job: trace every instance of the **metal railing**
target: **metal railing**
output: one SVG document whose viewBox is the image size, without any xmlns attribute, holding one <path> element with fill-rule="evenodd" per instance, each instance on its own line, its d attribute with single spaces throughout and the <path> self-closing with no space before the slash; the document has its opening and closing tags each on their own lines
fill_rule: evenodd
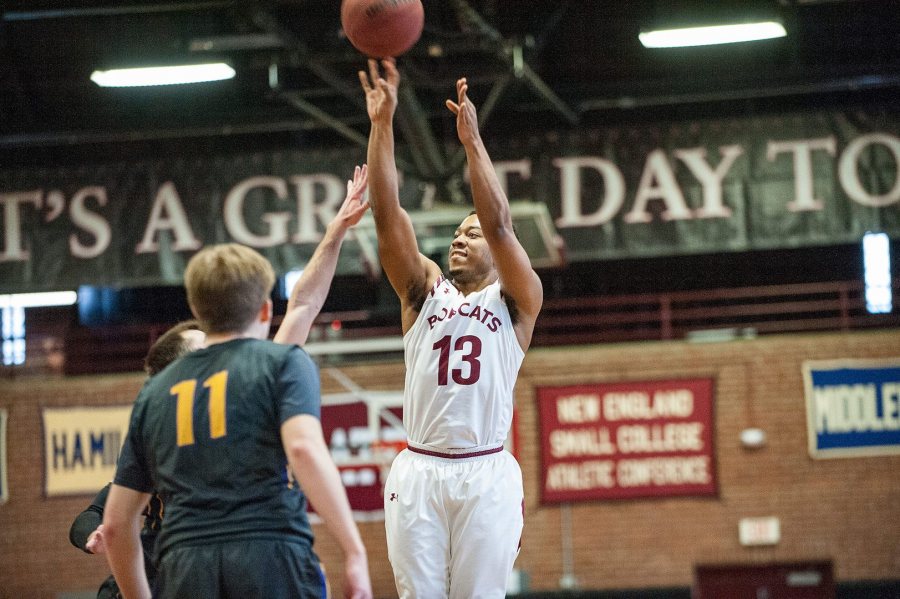
<svg viewBox="0 0 900 599">
<path fill-rule="evenodd" d="M 900 308 L 886 314 L 869 314 L 866 309 L 863 284 L 857 280 L 641 294 L 568 298 L 548 298 L 537 321 L 531 347 L 639 341 L 688 339 L 699 341 L 724 340 L 770 334 L 900 327 Z M 26 365 L 0 368 L 0 377 L 47 373 L 88 374 L 140 371 L 148 347 L 171 323 L 86 327 L 71 324 L 72 310 L 54 312 L 67 322 L 42 322 L 40 329 L 46 333 L 28 338 Z M 330 364 L 396 358 L 403 355 L 399 313 L 385 316 L 384 311 L 359 310 L 319 314 L 306 346 L 322 364 Z M 893 282 L 895 296 L 900 295 L 900 278 Z M 48 344 L 48 338 L 62 342 Z M 60 373 L 61 355 L 65 361 Z"/>
<path fill-rule="evenodd" d="M 532 345 L 558 345 L 647 340 L 666 340 L 690 338 L 717 338 L 712 332 L 722 332 L 721 338 L 762 334 L 900 327 L 900 311 L 883 314 L 871 314 L 866 311 L 863 284 L 857 281 L 832 282 L 729 288 L 667 293 L 551 299 L 546 301 L 536 326 Z M 893 285 L 896 292 L 900 285 L 896 280 Z"/>
</svg>

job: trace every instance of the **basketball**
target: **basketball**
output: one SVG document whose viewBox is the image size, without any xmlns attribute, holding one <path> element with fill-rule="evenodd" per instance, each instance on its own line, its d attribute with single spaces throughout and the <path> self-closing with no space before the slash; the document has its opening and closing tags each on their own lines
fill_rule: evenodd
<svg viewBox="0 0 900 599">
<path fill-rule="evenodd" d="M 341 21 L 344 32 L 353 46 L 367 56 L 374 58 L 396 57 L 405 53 L 419 40 L 424 24 L 424 11 L 421 0 L 342 0 L 341 11 Z"/>
</svg>

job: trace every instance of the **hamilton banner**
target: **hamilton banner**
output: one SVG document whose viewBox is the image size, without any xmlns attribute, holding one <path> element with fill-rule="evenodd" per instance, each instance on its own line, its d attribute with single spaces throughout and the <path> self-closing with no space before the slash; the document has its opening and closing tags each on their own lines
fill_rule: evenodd
<svg viewBox="0 0 900 599">
<path fill-rule="evenodd" d="M 131 405 L 118 406 L 63 408 L 43 408 L 42 417 L 44 436 L 44 466 L 45 496 L 50 497 L 72 495 L 96 494 L 101 488 L 113 479 L 120 449 L 127 433 Z"/>
<path fill-rule="evenodd" d="M 665 496 L 713 496 L 717 494 L 713 445 L 713 379 L 673 379 L 654 381 L 634 381 L 537 388 L 540 422 L 542 478 L 541 499 L 544 504 L 601 499 L 630 499 Z"/>
<path fill-rule="evenodd" d="M 865 109 L 618 126 L 596 129 L 524 133 L 494 139 L 485 131 L 500 181 L 513 203 L 538 207 L 547 213 L 551 231 L 544 231 L 572 262 L 620 258 L 818 246 L 856 242 L 869 230 L 900 237 L 900 115 L 895 107 Z M 236 155 L 179 156 L 127 163 L 0 170 L 0 293 L 74 288 L 80 285 L 180 285 L 185 262 L 203 245 L 232 241 L 260 249 L 281 273 L 304 265 L 342 200 L 354 166 L 365 160 L 364 148 L 282 151 Z M 425 244 L 442 224 L 452 232 L 456 224 L 415 217 L 436 215 L 436 183 L 401 172 L 401 202 L 422 225 L 420 247 L 429 254 L 445 248 Z M 373 228 L 364 221 L 347 241 L 337 271 L 342 275 L 370 273 L 377 258 Z"/>
</svg>

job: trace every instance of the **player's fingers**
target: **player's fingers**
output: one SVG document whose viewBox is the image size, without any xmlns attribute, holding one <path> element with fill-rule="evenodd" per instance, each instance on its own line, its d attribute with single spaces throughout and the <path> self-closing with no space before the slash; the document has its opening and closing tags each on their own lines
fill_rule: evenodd
<svg viewBox="0 0 900 599">
<path fill-rule="evenodd" d="M 445 103 L 446 103 L 447 108 L 454 114 L 458 114 L 459 112 L 459 105 L 458 105 L 454 102 L 453 101 L 448 99 Z"/>
<path fill-rule="evenodd" d="M 370 78 L 373 84 L 380 79 L 380 74 L 379 76 L 377 61 L 373 59 L 368 59 L 369 74 Z"/>
<path fill-rule="evenodd" d="M 367 93 L 371 90 L 371 86 L 369 82 L 367 74 L 363 71 L 361 69 L 358 73 L 360 82 L 365 92 Z"/>
<path fill-rule="evenodd" d="M 396 63 L 394 58 L 387 58 L 381 61 L 387 77 L 387 81 L 395 85 L 399 78 L 399 73 L 396 67 Z"/>
</svg>

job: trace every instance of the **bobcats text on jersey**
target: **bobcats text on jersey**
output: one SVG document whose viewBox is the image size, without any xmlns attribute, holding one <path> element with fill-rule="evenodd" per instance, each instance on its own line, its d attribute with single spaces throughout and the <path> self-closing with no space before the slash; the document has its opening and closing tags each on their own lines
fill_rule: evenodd
<svg viewBox="0 0 900 599">
<path fill-rule="evenodd" d="M 458 315 L 478 320 L 487 326 L 488 330 L 495 333 L 503 323 L 492 311 L 479 305 L 472 307 L 469 302 L 464 302 L 457 308 L 453 308 L 449 309 L 445 307 L 440 310 L 438 314 L 431 315 L 427 317 L 428 325 L 433 329 L 436 323 L 452 318 Z"/>
</svg>

